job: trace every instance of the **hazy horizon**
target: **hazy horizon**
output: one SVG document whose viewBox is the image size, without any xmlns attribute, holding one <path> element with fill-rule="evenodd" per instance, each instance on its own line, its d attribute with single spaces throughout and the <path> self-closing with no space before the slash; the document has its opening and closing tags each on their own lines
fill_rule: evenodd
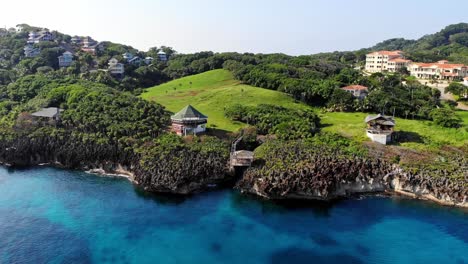
<svg viewBox="0 0 468 264">
<path fill-rule="evenodd" d="M 375 2 L 370 0 L 344 2 L 339 0 L 319 1 L 294 0 L 290 1 L 270 0 L 259 0 L 250 2 L 246 0 L 228 1 L 202 0 L 198 1 L 180 0 L 171 1 L 123 0 L 94 2 L 90 0 L 76 1 L 46 0 L 39 2 L 28 0 L 18 0 L 0 4 L 0 10 L 7 10 L 0 18 L 0 26 L 13 27 L 18 24 L 24 23 L 34 26 L 43 27 L 71 35 L 88 35 L 100 41 L 109 41 L 129 45 L 140 50 L 147 50 L 151 47 L 164 45 L 172 47 L 180 53 L 189 53 L 201 51 L 227 52 L 282 53 L 293 55 L 310 54 L 324 52 L 354 50 L 373 46 L 379 42 L 392 38 L 416 39 L 439 31 L 449 24 L 467 22 L 468 1 L 455 0 L 448 5 L 440 5 L 433 1 L 413 1 L 409 3 L 401 0 Z"/>
</svg>

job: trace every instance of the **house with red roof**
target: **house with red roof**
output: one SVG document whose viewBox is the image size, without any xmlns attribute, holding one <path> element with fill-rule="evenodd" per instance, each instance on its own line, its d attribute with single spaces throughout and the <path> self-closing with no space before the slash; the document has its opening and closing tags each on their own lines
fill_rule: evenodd
<svg viewBox="0 0 468 264">
<path fill-rule="evenodd" d="M 348 86 L 340 88 L 345 91 L 349 92 L 355 97 L 359 99 L 363 99 L 367 96 L 368 92 L 368 87 L 360 85 L 350 85 Z"/>
<path fill-rule="evenodd" d="M 442 60 L 434 63 L 411 63 L 409 66 L 409 70 L 412 76 L 422 79 L 433 79 L 448 80 L 461 79 L 468 76 L 468 66 L 461 64 L 451 64 L 446 60 Z"/>
</svg>

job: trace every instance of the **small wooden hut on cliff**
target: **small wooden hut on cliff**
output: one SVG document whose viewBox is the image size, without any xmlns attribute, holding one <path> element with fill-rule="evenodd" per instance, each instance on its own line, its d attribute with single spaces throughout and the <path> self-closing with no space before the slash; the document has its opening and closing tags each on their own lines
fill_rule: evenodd
<svg viewBox="0 0 468 264">
<path fill-rule="evenodd" d="M 386 116 L 379 114 L 375 116 L 367 116 L 365 120 L 367 124 L 366 133 L 367 135 L 372 141 L 384 144 L 390 143 L 392 140 L 392 135 L 394 130 L 395 122 L 394 118 L 390 116 Z"/>
</svg>

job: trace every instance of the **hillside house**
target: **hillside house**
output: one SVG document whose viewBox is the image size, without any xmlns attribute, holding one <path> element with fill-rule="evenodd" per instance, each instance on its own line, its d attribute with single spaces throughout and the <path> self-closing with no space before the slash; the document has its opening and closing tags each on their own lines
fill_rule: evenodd
<svg viewBox="0 0 468 264">
<path fill-rule="evenodd" d="M 71 52 L 67 51 L 62 54 L 62 55 L 58 57 L 59 63 L 59 67 L 68 67 L 72 64 L 73 60 L 73 54 Z"/>
<path fill-rule="evenodd" d="M 29 44 L 33 44 L 42 42 L 47 41 L 53 41 L 54 39 L 54 37 L 51 32 L 50 32 L 46 30 L 42 30 L 38 32 L 32 31 L 29 34 L 29 36 L 27 42 Z"/>
<path fill-rule="evenodd" d="M 81 38 L 82 47 L 83 46 L 85 48 L 93 47 L 94 46 L 97 44 L 97 41 L 92 38 L 88 36 Z"/>
<path fill-rule="evenodd" d="M 153 62 L 153 58 L 151 57 L 146 57 L 144 60 L 145 64 L 149 65 L 150 64 Z"/>
<path fill-rule="evenodd" d="M 370 116 L 370 115 L 366 117 L 365 121 L 367 125 L 366 132 L 367 136 L 373 141 L 384 145 L 392 141 L 392 135 L 394 131 L 395 122 L 393 117 L 392 117 L 379 114 L 375 116 Z"/>
<path fill-rule="evenodd" d="M 171 116 L 172 125 L 170 129 L 178 135 L 183 136 L 192 134 L 195 135 L 206 131 L 206 126 L 208 117 L 201 113 L 189 104 L 177 113 Z"/>
<path fill-rule="evenodd" d="M 137 66 L 138 66 L 142 63 L 142 59 L 140 57 L 136 56 L 134 57 L 130 60 L 128 61 L 130 65 L 131 64 Z"/>
<path fill-rule="evenodd" d="M 164 62 L 166 62 L 168 59 L 167 54 L 163 51 L 162 50 L 158 52 L 157 57 L 158 55 L 158 60 Z"/>
<path fill-rule="evenodd" d="M 124 67 L 124 65 L 117 60 L 118 59 L 113 58 L 111 60 L 110 58 L 108 65 L 109 65 L 108 70 L 110 74 L 114 75 L 118 75 L 123 76 L 124 72 L 125 72 Z"/>
<path fill-rule="evenodd" d="M 75 37 L 74 35 L 71 39 L 71 43 L 76 45 L 80 45 L 82 42 L 82 41 L 81 37 L 75 35 Z"/>
<path fill-rule="evenodd" d="M 29 44 L 24 47 L 24 51 L 25 57 L 30 58 L 36 57 L 40 55 L 41 50 L 39 48 L 35 48 L 34 46 Z"/>
<path fill-rule="evenodd" d="M 134 55 L 131 53 L 127 52 L 123 54 L 122 55 L 125 61 L 126 60 L 128 62 L 134 58 Z"/>
<path fill-rule="evenodd" d="M 34 119 L 35 123 L 45 124 L 56 125 L 61 121 L 61 114 L 64 110 L 56 107 L 49 107 L 47 108 L 43 108 L 39 111 L 32 113 L 31 115 Z"/>
<path fill-rule="evenodd" d="M 349 85 L 351 86 L 342 87 L 341 89 L 351 93 L 354 97 L 359 99 L 363 99 L 367 96 L 368 92 L 368 87 L 367 87 L 360 85 Z"/>
<path fill-rule="evenodd" d="M 435 63 L 411 63 L 408 68 L 412 76 L 422 79 L 433 79 L 448 80 L 461 79 L 468 76 L 468 66 L 461 64 L 451 64 L 446 60 L 442 60 Z"/>
<path fill-rule="evenodd" d="M 378 51 L 370 53 L 366 55 L 366 59 L 365 70 L 372 73 L 379 72 L 386 72 L 384 71 L 393 72 L 397 72 L 403 68 L 408 66 L 411 61 L 406 59 L 405 58 L 402 51 L 397 50 L 395 51 L 387 51 Z"/>
</svg>

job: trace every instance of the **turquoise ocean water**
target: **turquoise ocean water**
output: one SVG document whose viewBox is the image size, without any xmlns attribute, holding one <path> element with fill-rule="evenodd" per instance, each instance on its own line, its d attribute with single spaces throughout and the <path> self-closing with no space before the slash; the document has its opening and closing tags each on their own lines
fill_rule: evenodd
<svg viewBox="0 0 468 264">
<path fill-rule="evenodd" d="M 125 179 L 97 176 L 80 172 L 41 167 L 21 170 L 8 170 L 0 167 L 0 263 L 244 263 L 463 263 L 468 263 L 468 210 L 438 206 L 431 203 L 400 198 L 372 197 L 339 201 L 332 203 L 295 206 L 274 203 L 240 195 L 232 190 L 217 191 L 188 197 L 157 196 L 141 192 Z"/>
</svg>

